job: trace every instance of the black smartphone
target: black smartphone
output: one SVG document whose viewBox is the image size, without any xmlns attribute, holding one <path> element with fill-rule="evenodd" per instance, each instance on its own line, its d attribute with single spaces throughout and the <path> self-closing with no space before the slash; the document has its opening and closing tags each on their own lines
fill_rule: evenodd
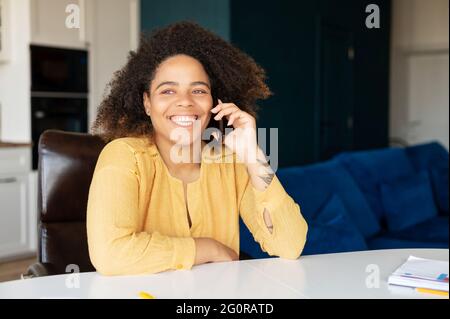
<svg viewBox="0 0 450 319">
<path fill-rule="evenodd" d="M 225 122 L 224 124 L 225 117 L 222 118 L 222 119 L 217 122 L 219 122 L 218 125 L 218 129 L 220 130 L 222 137 L 222 142 L 223 142 L 225 135 Z M 216 105 L 220 104 L 219 103 L 218 99 L 216 100 L 217 104 Z"/>
<path fill-rule="evenodd" d="M 219 129 L 222 135 L 222 139 L 224 138 L 225 134 L 225 130 L 224 119 L 222 118 L 219 122 Z"/>
</svg>

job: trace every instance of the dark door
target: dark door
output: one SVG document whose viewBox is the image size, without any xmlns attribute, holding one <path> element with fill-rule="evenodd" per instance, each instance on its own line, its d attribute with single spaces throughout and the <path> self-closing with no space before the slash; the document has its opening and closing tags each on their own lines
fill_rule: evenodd
<svg viewBox="0 0 450 319">
<path fill-rule="evenodd" d="M 342 151 L 353 149 L 353 112 L 354 108 L 353 95 L 353 62 L 354 54 L 352 33 L 340 28 L 321 23 L 320 32 L 320 48 L 321 53 L 320 62 L 320 105 L 319 154 L 320 160 L 325 160 Z"/>
</svg>

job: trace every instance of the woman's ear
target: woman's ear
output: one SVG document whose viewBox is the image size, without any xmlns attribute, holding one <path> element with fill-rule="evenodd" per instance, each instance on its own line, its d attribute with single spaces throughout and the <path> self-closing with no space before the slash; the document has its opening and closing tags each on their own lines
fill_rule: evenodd
<svg viewBox="0 0 450 319">
<path fill-rule="evenodd" d="M 143 102 L 146 114 L 150 116 L 150 112 L 151 106 L 150 98 L 148 92 L 144 92 L 143 95 Z"/>
</svg>

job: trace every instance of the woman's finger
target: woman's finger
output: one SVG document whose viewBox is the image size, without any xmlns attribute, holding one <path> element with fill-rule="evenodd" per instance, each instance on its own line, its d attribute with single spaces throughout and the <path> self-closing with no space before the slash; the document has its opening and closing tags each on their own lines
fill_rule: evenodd
<svg viewBox="0 0 450 319">
<path fill-rule="evenodd" d="M 218 98 L 218 103 L 215 107 L 214 106 L 211 110 L 212 113 L 216 113 L 220 111 L 221 110 L 223 106 L 223 102 L 219 99 Z"/>
<path fill-rule="evenodd" d="M 210 110 L 212 113 L 216 113 L 220 111 L 221 109 L 222 104 L 220 103 L 214 107 Z"/>
<path fill-rule="evenodd" d="M 230 109 L 225 109 L 219 112 L 214 118 L 214 119 L 218 121 L 222 119 L 225 116 L 228 120 L 229 115 L 237 111 L 238 111 L 238 109 L 234 109 L 228 108 Z"/>
<path fill-rule="evenodd" d="M 215 120 L 219 120 L 223 118 L 223 116 L 227 116 L 235 112 L 237 112 L 241 110 L 236 106 L 228 106 L 230 107 L 223 108 L 214 118 Z"/>
<path fill-rule="evenodd" d="M 237 112 L 232 113 L 229 117 L 227 125 L 228 126 L 232 125 L 236 119 L 241 119 L 244 115 L 245 114 L 241 111 L 235 111 Z"/>
<path fill-rule="evenodd" d="M 248 124 L 252 126 L 254 126 L 255 125 L 253 116 L 246 112 L 241 110 L 238 114 L 240 115 L 233 117 L 233 121 L 232 118 L 230 117 L 232 117 L 234 113 L 230 116 L 229 123 L 226 125 L 230 125 L 235 124 L 239 127 L 244 126 Z"/>
<path fill-rule="evenodd" d="M 223 103 L 219 98 L 219 104 L 217 105 L 213 108 L 211 110 L 212 113 L 217 113 L 223 109 L 231 107 L 236 107 L 238 106 L 233 103 Z"/>
</svg>

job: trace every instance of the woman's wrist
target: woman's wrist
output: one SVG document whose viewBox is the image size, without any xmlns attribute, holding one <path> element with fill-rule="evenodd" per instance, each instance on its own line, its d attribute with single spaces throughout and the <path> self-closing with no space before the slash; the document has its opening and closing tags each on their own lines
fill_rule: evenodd
<svg viewBox="0 0 450 319">
<path fill-rule="evenodd" d="M 253 162 L 247 163 L 247 170 L 251 180 L 253 187 L 260 191 L 264 191 L 270 184 L 275 175 L 266 158 L 263 151 L 258 147 L 255 158 Z"/>
</svg>

